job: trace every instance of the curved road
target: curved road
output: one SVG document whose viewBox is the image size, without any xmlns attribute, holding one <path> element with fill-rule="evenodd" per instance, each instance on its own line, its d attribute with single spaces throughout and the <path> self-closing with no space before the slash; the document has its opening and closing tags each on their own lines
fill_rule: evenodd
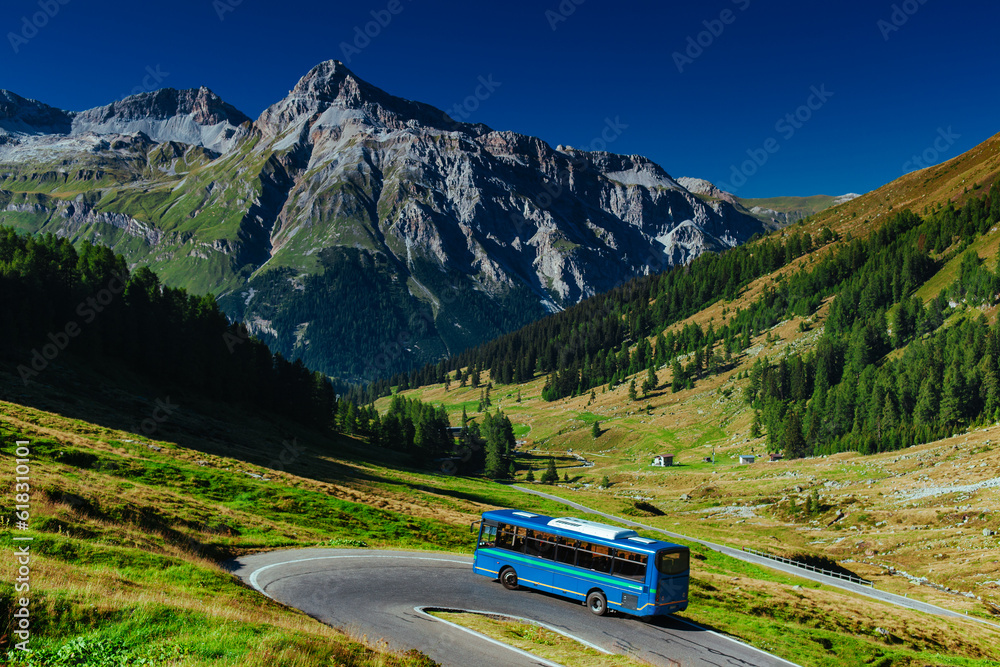
<svg viewBox="0 0 1000 667">
<path fill-rule="evenodd" d="M 459 608 L 531 618 L 609 652 L 631 654 L 657 665 L 765 667 L 793 664 L 730 638 L 670 616 L 647 622 L 623 616 L 596 617 L 577 602 L 529 590 L 507 591 L 497 582 L 472 572 L 470 557 L 448 554 L 364 550 L 306 549 L 270 552 L 243 557 L 227 563 L 228 569 L 265 595 L 303 611 L 324 623 L 375 639 L 385 638 L 394 649 L 416 648 L 444 665 L 514 667 L 552 664 L 426 615 L 419 607 Z"/>
</svg>

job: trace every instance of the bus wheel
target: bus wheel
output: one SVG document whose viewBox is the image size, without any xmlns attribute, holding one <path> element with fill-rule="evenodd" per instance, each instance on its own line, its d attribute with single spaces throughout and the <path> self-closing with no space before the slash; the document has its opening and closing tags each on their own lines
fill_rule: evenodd
<svg viewBox="0 0 1000 667">
<path fill-rule="evenodd" d="M 606 597 L 601 591 L 592 591 L 587 597 L 586 603 L 590 611 L 595 615 L 602 616 L 606 614 L 607 610 L 607 602 Z"/>
<path fill-rule="evenodd" d="M 500 581 L 505 588 L 509 590 L 516 590 L 518 587 L 518 576 L 513 568 L 507 567 L 500 574 Z"/>
</svg>

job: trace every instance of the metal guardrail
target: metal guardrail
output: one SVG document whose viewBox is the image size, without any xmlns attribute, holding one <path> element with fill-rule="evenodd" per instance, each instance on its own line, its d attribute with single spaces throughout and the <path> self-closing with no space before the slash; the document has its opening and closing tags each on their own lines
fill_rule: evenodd
<svg viewBox="0 0 1000 667">
<path fill-rule="evenodd" d="M 748 548 L 744 547 L 742 551 L 766 558 L 789 564 L 793 566 L 812 571 L 829 576 L 849 581 L 874 588 L 874 582 L 849 575 L 827 570 L 789 559 Z"/>
</svg>

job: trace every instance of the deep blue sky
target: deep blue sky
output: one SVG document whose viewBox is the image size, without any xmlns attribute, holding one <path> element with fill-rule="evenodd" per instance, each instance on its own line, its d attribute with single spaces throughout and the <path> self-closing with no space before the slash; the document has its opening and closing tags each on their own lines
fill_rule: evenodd
<svg viewBox="0 0 1000 667">
<path fill-rule="evenodd" d="M 613 2 L 597 0 L 562 0 L 562 7 L 575 10 L 553 30 L 545 10 L 559 12 L 560 0 L 454 1 L 396 0 L 402 9 L 348 64 L 360 77 L 394 94 L 448 109 L 475 93 L 480 75 L 501 84 L 469 116 L 469 120 L 541 137 L 553 145 L 591 146 L 611 119 L 628 126 L 606 147 L 614 152 L 646 154 L 675 176 L 689 175 L 733 185 L 733 170 L 773 137 L 777 150 L 734 192 L 749 197 L 866 192 L 899 176 L 912 156 L 926 152 L 940 163 L 1000 131 L 997 30 L 1000 7 L 994 2 L 893 1 L 771 2 L 764 0 L 716 0 L 709 2 Z M 300 76 L 324 59 L 345 59 L 341 44 L 355 41 L 355 29 L 392 4 L 390 0 L 323 2 L 244 0 L 61 0 L 40 0 L 60 8 L 33 37 L 21 18 L 41 11 L 39 0 L 5 0 L 0 22 L 0 87 L 67 109 L 78 110 L 107 103 L 146 83 L 172 88 L 207 86 L 252 117 L 285 95 Z M 698 57 L 678 71 L 673 57 L 728 8 L 731 20 Z M 775 124 L 809 100 L 813 86 L 833 93 L 799 128 Z M 891 32 L 894 5 L 915 11 Z M 148 77 L 147 67 L 165 74 L 159 84 Z M 940 131 L 951 128 L 952 139 L 935 142 Z M 11 33 L 31 37 L 25 42 L 11 44 Z"/>
</svg>

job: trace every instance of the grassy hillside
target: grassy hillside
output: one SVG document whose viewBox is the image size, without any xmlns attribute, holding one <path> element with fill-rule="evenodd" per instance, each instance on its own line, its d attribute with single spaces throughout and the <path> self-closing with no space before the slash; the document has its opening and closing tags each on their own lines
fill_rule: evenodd
<svg viewBox="0 0 1000 667">
<path fill-rule="evenodd" d="M 564 507 L 495 483 L 395 467 L 393 452 L 369 449 L 354 438 L 331 440 L 293 423 L 237 412 L 223 404 L 186 405 L 149 436 L 121 427 L 135 420 L 134 396 L 150 395 L 156 389 L 137 383 L 115 386 L 84 368 L 71 381 L 22 389 L 15 376 L 0 374 L 0 387 L 8 400 L 0 402 L 4 460 L 9 462 L 13 438 L 32 441 L 33 618 L 36 664 L 319 665 L 421 665 L 421 656 L 389 654 L 381 647 L 345 635 L 247 590 L 220 566 L 230 556 L 266 549 L 311 546 L 429 549 L 471 553 L 468 522 L 491 507 L 517 507 L 559 515 L 574 515 Z M 683 616 L 807 665 L 842 665 L 845 654 L 889 664 L 915 664 L 931 655 L 937 664 L 986 665 L 985 657 L 1000 647 L 1000 633 L 980 632 L 972 643 L 955 639 L 969 633 L 966 623 L 897 610 L 805 580 L 778 574 L 696 547 L 690 609 Z M 563 492 L 618 511 L 630 507 L 638 488 L 620 496 L 638 463 L 607 455 L 596 468 L 567 470 L 577 480 Z M 542 438 L 577 442 L 592 414 L 604 416 L 605 405 L 580 406 L 580 429 L 565 430 L 572 404 L 538 412 L 537 383 L 523 398 L 517 420 L 532 431 L 526 436 L 540 447 Z M 604 437 L 618 437 L 636 415 L 610 419 Z M 694 532 L 694 521 L 659 518 L 664 527 Z M 471 391 L 447 392 L 453 411 L 471 400 Z M 10 611 L 13 595 L 10 582 L 0 586 L 0 606 Z M 598 491 L 592 487 L 602 473 L 613 477 L 612 489 Z M 4 496 L 0 513 L 10 517 L 13 500 Z M 0 538 L 4 549 L 14 547 L 10 530 Z M 600 440 L 584 456 L 598 460 Z M 515 407 L 515 395 L 502 395 L 503 405 Z M 718 439 L 718 432 L 702 433 L 705 443 Z M 85 655 L 91 662 L 71 662 L 70 655 Z M 676 429 L 684 440 L 698 430 Z"/>
<path fill-rule="evenodd" d="M 864 236 L 876 229 L 897 211 L 909 209 L 918 214 L 953 203 L 957 206 L 965 203 L 970 197 L 981 196 L 981 188 L 989 189 L 1000 174 L 1000 133 L 962 154 L 938 165 L 910 173 L 856 199 L 818 213 L 805 222 L 805 229 L 814 233 L 826 225 L 842 234 L 850 233 L 856 236 Z"/>
</svg>

